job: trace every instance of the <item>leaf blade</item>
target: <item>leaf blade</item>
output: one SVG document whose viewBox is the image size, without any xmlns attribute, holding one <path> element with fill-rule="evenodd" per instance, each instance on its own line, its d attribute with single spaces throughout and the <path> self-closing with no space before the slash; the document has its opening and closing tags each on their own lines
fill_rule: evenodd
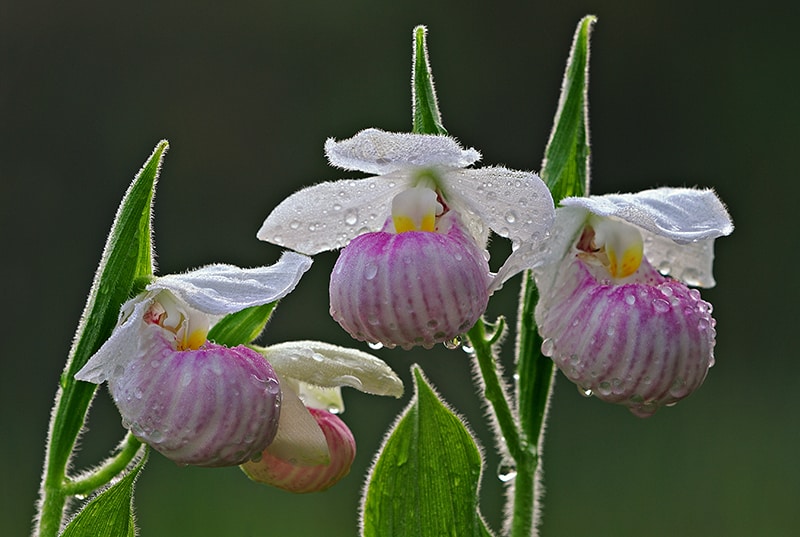
<svg viewBox="0 0 800 537">
<path fill-rule="evenodd" d="M 473 438 L 459 417 L 450 410 L 426 381 L 420 369 L 416 365 L 413 369 L 415 385 L 415 395 L 387 439 L 371 472 L 369 484 L 362 503 L 362 530 L 365 537 L 405 536 L 428 537 L 447 535 L 491 536 L 478 511 L 478 492 L 482 463 L 481 455 Z"/>
</svg>

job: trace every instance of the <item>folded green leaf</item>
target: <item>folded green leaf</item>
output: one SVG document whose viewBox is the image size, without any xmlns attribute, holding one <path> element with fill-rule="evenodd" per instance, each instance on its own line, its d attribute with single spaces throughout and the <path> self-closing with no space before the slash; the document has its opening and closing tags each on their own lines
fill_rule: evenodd
<svg viewBox="0 0 800 537">
<path fill-rule="evenodd" d="M 372 470 L 363 503 L 362 532 L 365 537 L 412 536 L 418 537 L 465 536 L 484 536 L 491 535 L 485 526 L 478 511 L 478 490 L 482 464 L 481 455 L 471 435 L 460 418 L 451 411 L 427 383 L 420 369 L 416 365 L 413 369 L 415 384 L 415 395 L 388 437 Z"/>
<path fill-rule="evenodd" d="M 144 455 L 132 470 L 119 481 L 105 490 L 89 502 L 70 522 L 60 537 L 134 537 L 136 534 L 133 510 L 133 490 L 136 478 L 146 462 L 148 452 L 146 447 Z"/>
<path fill-rule="evenodd" d="M 270 318 L 272 313 L 278 303 L 277 301 L 260 306 L 254 306 L 226 316 L 213 326 L 208 335 L 208 339 L 220 344 L 231 347 L 242 344 L 249 344 L 260 335 Z"/>
<path fill-rule="evenodd" d="M 550 189 L 556 204 L 565 197 L 587 195 L 589 187 L 589 153 L 588 86 L 589 42 L 591 27 L 596 20 L 595 16 L 586 16 L 579 23 L 575 33 L 571 51 L 567 64 L 562 84 L 561 93 L 552 131 L 546 148 L 541 173 L 542 178 Z"/>
<path fill-rule="evenodd" d="M 412 132 L 419 134 L 448 134 L 442 123 L 441 116 L 439 111 L 432 73 L 430 66 L 426 41 L 426 28 L 418 25 L 414 30 L 413 73 L 412 86 L 413 120 Z"/>
</svg>

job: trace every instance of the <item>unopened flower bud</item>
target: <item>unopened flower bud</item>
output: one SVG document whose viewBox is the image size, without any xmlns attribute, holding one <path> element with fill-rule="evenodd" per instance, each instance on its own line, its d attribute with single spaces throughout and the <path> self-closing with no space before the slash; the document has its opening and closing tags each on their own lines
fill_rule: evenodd
<svg viewBox="0 0 800 537">
<path fill-rule="evenodd" d="M 301 465 L 296 460 L 280 458 L 270 453 L 269 447 L 264 451 L 260 459 L 243 463 L 241 467 L 248 477 L 256 482 L 273 486 L 294 493 L 318 492 L 328 489 L 348 474 L 355 457 L 356 447 L 354 438 L 350 430 L 339 417 L 329 412 L 314 408 L 307 408 L 322 430 L 326 440 L 330 456 L 329 464 Z"/>
</svg>

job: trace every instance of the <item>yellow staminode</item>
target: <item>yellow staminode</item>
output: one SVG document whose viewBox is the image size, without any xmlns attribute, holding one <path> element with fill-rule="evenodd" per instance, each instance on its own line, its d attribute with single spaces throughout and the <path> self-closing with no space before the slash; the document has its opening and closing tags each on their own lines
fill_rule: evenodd
<svg viewBox="0 0 800 537">
<path fill-rule="evenodd" d="M 413 187 L 398 194 L 392 201 L 392 217 L 396 233 L 412 231 L 421 231 L 434 232 L 436 215 L 442 211 L 442 206 L 437 200 L 437 195 L 433 190 L 423 187 Z"/>
<path fill-rule="evenodd" d="M 594 243 L 599 248 L 603 248 L 608 260 L 608 270 L 613 278 L 625 278 L 635 273 L 641 264 L 643 257 L 643 239 L 638 229 L 626 223 L 608 218 L 597 217 L 592 219 L 591 224 L 595 232 Z"/>
</svg>

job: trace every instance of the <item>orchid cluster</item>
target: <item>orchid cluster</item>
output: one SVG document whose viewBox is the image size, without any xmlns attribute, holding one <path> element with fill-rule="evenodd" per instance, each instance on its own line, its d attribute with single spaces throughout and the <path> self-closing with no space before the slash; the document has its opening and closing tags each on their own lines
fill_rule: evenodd
<svg viewBox="0 0 800 537">
<path fill-rule="evenodd" d="M 441 127 L 422 28 L 415 30 L 414 133 L 398 133 L 369 128 L 345 140 L 327 140 L 323 149 L 332 166 L 370 176 L 319 183 L 292 194 L 268 214 L 256 237 L 287 249 L 275 265 L 250 269 L 218 264 L 179 274 L 153 277 L 147 218 L 141 221 L 142 207 L 149 203 L 163 149 L 139 177 L 150 177 L 150 192 L 128 213 L 125 198 L 102 269 L 132 251 L 139 252 L 139 267 L 129 275 L 133 297 L 113 305 L 120 312 L 107 338 L 73 368 L 70 361 L 67 387 L 106 384 L 130 435 L 180 465 L 211 467 L 239 466 L 251 480 L 298 493 L 323 491 L 348 474 L 355 456 L 356 440 L 341 418 L 343 385 L 374 395 L 402 397 L 404 384 L 386 363 L 366 352 L 316 341 L 287 342 L 264 347 L 254 343 L 276 304 L 295 288 L 318 252 L 341 249 L 328 285 L 330 316 L 353 338 L 375 348 L 453 346 L 468 338 L 501 439 L 497 444 L 520 468 L 511 496 L 513 517 L 508 530 L 512 535 L 528 535 L 535 526 L 535 478 L 539 456 L 525 437 L 540 441 L 552 369 L 543 368 L 537 381 L 546 390 L 535 413 L 526 407 L 531 359 L 555 366 L 584 394 L 627 407 L 635 416 L 646 417 L 689 396 L 700 387 L 714 362 L 715 326 L 711 307 L 694 287 L 711 287 L 714 240 L 734 230 L 727 210 L 712 189 L 660 188 L 636 193 L 588 196 L 576 170 L 588 164 L 588 152 L 570 149 L 562 159 L 573 175 L 555 174 L 550 147 L 563 138 L 562 122 L 569 99 L 585 106 L 585 84 L 566 83 L 542 175 L 495 166 L 475 167 L 482 154 L 462 145 Z M 415 395 L 376 459 L 362 506 L 364 534 L 379 535 L 388 533 L 407 507 L 392 502 L 392 485 L 436 477 L 425 473 L 403 475 L 405 462 L 446 455 L 435 463 L 447 481 L 450 459 L 470 452 L 470 435 L 446 407 L 424 407 L 439 398 L 415 369 Z M 483 320 L 491 295 L 518 273 L 524 273 L 518 333 L 516 395 L 507 392 L 495 355 L 505 321 L 490 324 Z M 566 76 L 580 76 L 588 58 L 588 34 L 592 17 L 579 24 Z M 426 432 L 434 449 L 423 456 L 420 438 L 426 433 L 423 407 L 436 413 L 436 424 L 457 423 L 449 433 Z M 492 273 L 487 246 L 492 233 L 511 242 L 511 252 Z M 139 221 L 134 247 L 114 243 L 125 229 L 125 215 Z M 468 513 L 450 529 L 473 524 L 472 534 L 489 534 L 479 514 Z M 449 487 L 478 482 L 480 456 L 476 447 L 472 456 L 479 463 Z M 588 148 L 585 127 L 570 141 L 577 149 Z M 541 337 L 537 355 L 525 349 L 536 333 Z M 439 445 L 463 436 L 465 442 L 453 451 Z M 415 420 L 413 436 L 402 431 L 408 415 Z M 427 500 L 417 497 L 407 505 L 428 510 Z M 525 421 L 538 412 L 538 425 Z"/>
</svg>

